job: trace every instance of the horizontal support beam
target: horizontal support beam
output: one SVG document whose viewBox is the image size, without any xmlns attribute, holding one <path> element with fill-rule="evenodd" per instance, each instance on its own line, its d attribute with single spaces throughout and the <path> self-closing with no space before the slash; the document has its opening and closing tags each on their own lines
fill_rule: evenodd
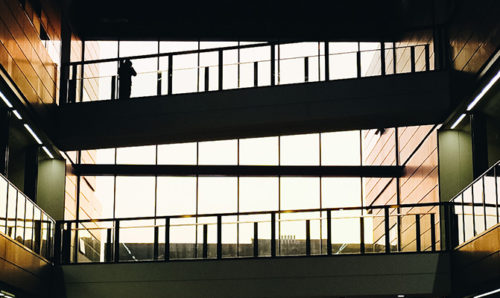
<svg viewBox="0 0 500 298">
<path fill-rule="evenodd" d="M 125 165 L 103 164 L 98 165 L 94 164 L 73 165 L 73 173 L 77 175 L 86 176 L 181 176 L 216 176 L 265 177 L 280 176 L 313 177 L 401 177 L 404 173 L 404 167 L 400 166 L 240 166 L 222 165 L 218 166 L 206 165 L 197 166 L 193 165 Z"/>
<path fill-rule="evenodd" d="M 55 138 L 58 148 L 65 151 L 175 143 L 284 135 L 390 127 L 433 124 L 442 122 L 450 109 L 449 72 L 422 72 L 378 77 L 373 77 L 251 88 L 162 96 L 115 101 L 108 100 L 70 104 L 59 107 L 58 120 L 61 124 Z"/>
</svg>

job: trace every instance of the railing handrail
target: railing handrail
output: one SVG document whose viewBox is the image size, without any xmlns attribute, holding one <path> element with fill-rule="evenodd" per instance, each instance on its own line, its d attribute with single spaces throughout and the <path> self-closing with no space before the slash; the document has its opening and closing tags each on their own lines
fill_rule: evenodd
<svg viewBox="0 0 500 298">
<path fill-rule="evenodd" d="M 478 177 L 475 179 L 454 196 L 450 201 L 451 202 L 452 202 L 460 196 L 466 191 L 470 188 L 477 182 L 486 176 L 486 174 L 492 170 L 497 166 L 500 166 L 500 160 L 499 160 L 496 162 L 491 166 L 482 174 Z M 467 204 L 465 201 L 464 204 Z"/>
<path fill-rule="evenodd" d="M 52 223 L 56 223 L 56 221 L 39 206 L 34 202 L 25 194 L 21 191 L 20 192 L 19 188 L 15 185 L 7 178 L 2 174 L 0 172 L 0 176 L 8 183 L 8 187 L 11 186 L 15 188 L 17 192 L 22 194 L 24 198 L 25 198 L 33 204 L 33 206 L 39 209 L 41 213 L 43 213 Z M 8 201 L 8 198 L 7 199 Z"/>
<path fill-rule="evenodd" d="M 122 57 L 88 60 L 71 62 L 63 64 L 67 66 L 93 64 L 101 63 L 114 62 L 127 59 L 133 60 L 164 57 L 193 54 L 211 52 L 226 51 L 242 49 L 254 48 L 258 47 L 271 46 L 291 44 L 302 43 L 310 43 L 312 42 L 296 41 L 290 41 L 292 42 L 276 43 L 267 43 L 247 45 L 213 48 L 191 50 L 160 53 L 150 54 L 145 55 L 127 56 Z M 358 53 L 374 51 L 379 51 L 382 49 L 371 49 L 367 50 L 361 50 L 344 52 L 334 53 L 329 55 L 339 54 Z M 426 46 L 430 44 L 418 44 L 414 45 L 386 48 L 384 49 L 400 49 L 416 47 L 421 46 Z"/>
<path fill-rule="evenodd" d="M 380 209 L 412 208 L 425 207 L 446 206 L 444 205 L 455 204 L 452 202 L 437 202 L 433 203 L 410 204 L 388 205 L 366 206 L 337 207 L 333 208 L 296 209 L 267 211 L 234 212 L 230 213 L 214 213 L 200 214 L 178 215 L 159 216 L 137 217 L 110 218 L 94 219 L 65 220 L 57 221 L 57 222 L 62 224 L 71 223 L 103 222 L 110 221 L 122 221 L 145 220 L 156 220 L 168 218 L 170 219 L 181 218 L 211 217 L 224 216 L 238 216 L 253 215 L 278 214 L 303 213 L 314 212 L 341 211 L 363 210 Z"/>
</svg>

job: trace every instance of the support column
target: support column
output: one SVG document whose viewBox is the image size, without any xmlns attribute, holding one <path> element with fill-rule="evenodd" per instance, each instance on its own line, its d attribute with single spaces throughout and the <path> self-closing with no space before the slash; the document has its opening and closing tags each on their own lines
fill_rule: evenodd
<svg viewBox="0 0 500 298">
<path fill-rule="evenodd" d="M 10 116 L 11 112 L 6 108 L 2 108 L 0 111 L 0 173 L 8 178 L 8 173 L 9 151 L 9 136 L 10 120 Z"/>
<path fill-rule="evenodd" d="M 477 112 L 470 116 L 471 126 L 472 150 L 473 172 L 474 179 L 478 177 L 486 171 L 488 167 L 488 157 L 487 134 L 487 129 L 485 116 L 482 114 Z"/>
<path fill-rule="evenodd" d="M 25 154 L 25 162 L 24 185 L 24 192 L 32 201 L 36 203 L 37 184 L 38 178 L 38 164 L 39 146 L 35 145 L 27 148 Z"/>
</svg>

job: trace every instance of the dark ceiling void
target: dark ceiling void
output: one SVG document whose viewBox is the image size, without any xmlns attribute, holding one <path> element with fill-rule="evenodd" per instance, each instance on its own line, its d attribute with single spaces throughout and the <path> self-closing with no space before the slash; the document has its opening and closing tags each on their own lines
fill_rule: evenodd
<svg viewBox="0 0 500 298">
<path fill-rule="evenodd" d="M 354 0 L 331 1 L 315 0 L 304 1 L 262 0 L 243 1 L 225 0 L 204 1 L 198 0 L 170 1 L 144 0 L 73 0 L 70 5 L 70 21 L 75 32 L 83 39 L 90 40 L 205 40 L 279 41 L 290 40 L 379 41 L 398 41 L 408 32 L 431 26 L 436 11 L 445 12 L 452 6 L 446 4 L 443 8 L 433 11 L 435 0 L 392 0 L 376 1 Z"/>
</svg>

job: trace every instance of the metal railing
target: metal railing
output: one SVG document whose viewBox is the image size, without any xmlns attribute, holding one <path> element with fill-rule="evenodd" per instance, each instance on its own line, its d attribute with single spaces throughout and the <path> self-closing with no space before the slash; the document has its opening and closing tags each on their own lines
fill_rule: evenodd
<svg viewBox="0 0 500 298">
<path fill-rule="evenodd" d="M 155 96 L 257 87 L 324 81 L 372 76 L 382 76 L 410 72 L 431 71 L 429 44 L 390 48 L 386 48 L 384 43 L 380 44 L 379 49 L 330 53 L 329 43 L 323 43 L 323 49 L 319 50 L 319 44 L 314 43 L 318 50 L 316 55 L 294 55 L 290 57 L 280 57 L 280 46 L 291 44 L 284 44 L 260 44 L 156 54 L 74 62 L 69 64 L 71 72 L 68 82 L 68 92 L 66 102 L 72 103 L 86 101 L 118 99 L 119 90 L 118 61 L 129 59 L 136 65 L 146 60 L 155 66 L 148 71 L 140 71 L 133 80 L 131 97 L 140 97 Z M 101 65 L 114 63 L 116 72 L 106 76 L 91 77 L 86 75 L 85 69 L 91 65 Z M 181 66 L 190 55 L 206 55 L 206 61 L 194 66 Z M 234 58 L 235 51 L 254 51 L 253 57 L 242 60 Z M 84 90 L 93 90 L 93 92 L 84 92 Z"/>
<path fill-rule="evenodd" d="M 258 258 L 265 257 L 299 256 L 414 252 L 432 252 L 440 250 L 440 208 L 444 203 L 430 203 L 389 206 L 352 207 L 320 209 L 293 210 L 167 216 L 61 221 L 57 223 L 56 242 L 56 261 L 63 264 L 88 263 L 151 261 L 164 261 L 190 259 Z"/>
<path fill-rule="evenodd" d="M 55 225 L 55 221 L 16 187 L 2 175 L 0 175 L 0 232 L 15 240 L 34 252 L 47 259 L 51 260 L 53 256 Z"/>
<path fill-rule="evenodd" d="M 453 241 L 459 245 L 472 239 L 481 233 L 500 223 L 500 208 L 499 204 L 500 190 L 500 161 L 498 161 L 483 174 L 471 183 L 451 200 L 454 204 L 454 213 L 456 217 L 455 223 L 457 232 Z"/>
</svg>

